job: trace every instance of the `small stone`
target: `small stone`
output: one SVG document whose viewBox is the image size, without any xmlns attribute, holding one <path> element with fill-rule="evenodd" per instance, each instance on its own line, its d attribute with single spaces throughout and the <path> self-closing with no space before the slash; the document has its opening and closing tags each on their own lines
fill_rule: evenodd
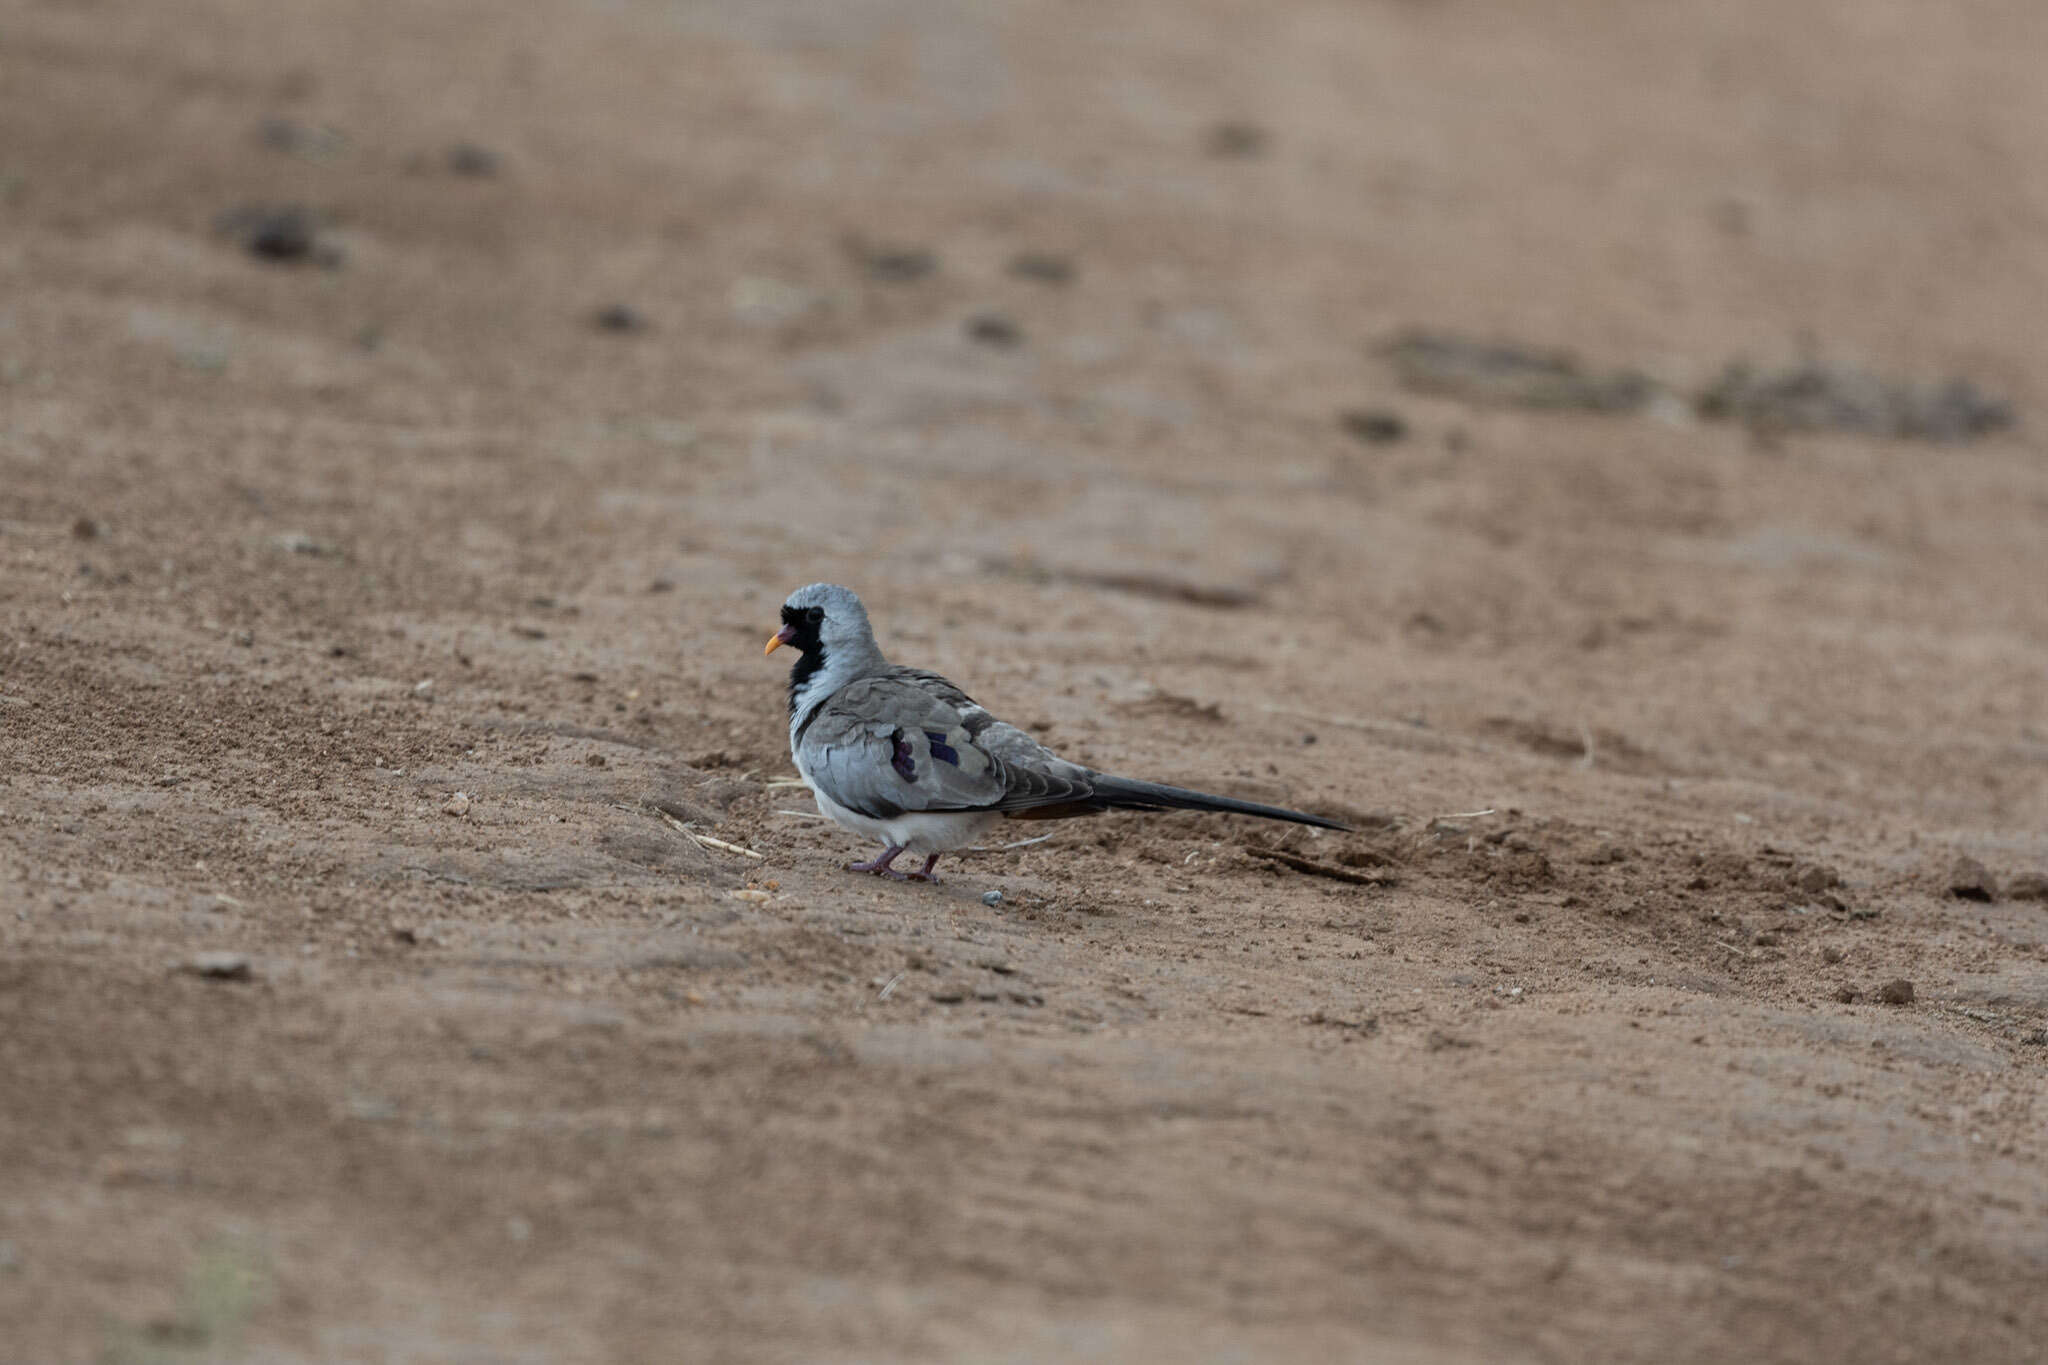
<svg viewBox="0 0 2048 1365">
<path fill-rule="evenodd" d="M 322 541 L 303 531 L 294 530 L 280 533 L 271 537 L 270 545 L 281 552 L 317 558 L 338 558 L 342 553 L 338 546 Z"/>
<path fill-rule="evenodd" d="M 443 813 L 459 818 L 466 816 L 472 806 L 472 800 L 466 792 L 457 791 L 441 807 Z"/>
<path fill-rule="evenodd" d="M 605 755 L 593 753 L 586 758 L 585 762 L 587 766 L 594 768 L 603 768 L 608 766 L 608 760 Z"/>
<path fill-rule="evenodd" d="M 433 678 L 425 678 L 414 684 L 412 691 L 414 696 L 424 699 L 431 699 L 435 685 Z"/>
<path fill-rule="evenodd" d="M 930 998 L 933 1002 L 943 1004 L 958 1004 L 967 999 L 967 992 L 963 989 L 956 987 L 946 987 L 931 993 Z"/>
<path fill-rule="evenodd" d="M 2011 899 L 2048 901 L 2048 875 L 2040 872 L 2024 872 L 2012 877 L 2006 888 L 2006 893 Z"/>
<path fill-rule="evenodd" d="M 1382 409 L 1345 410 L 1339 417 L 1340 424 L 1347 433 L 1368 444 L 1389 444 L 1404 439 L 1409 429 L 1406 420 L 1397 413 Z"/>
<path fill-rule="evenodd" d="M 463 142 L 450 147 L 445 155 L 448 171 L 457 175 L 480 178 L 496 176 L 502 162 L 498 154 L 489 149 L 473 143 Z"/>
<path fill-rule="evenodd" d="M 592 323 L 599 330 L 617 334 L 634 334 L 646 331 L 650 325 L 644 314 L 624 303 L 613 303 L 600 308 L 592 315 Z"/>
<path fill-rule="evenodd" d="M 1010 260 L 1007 269 L 1011 276 L 1043 284 L 1064 285 L 1071 282 L 1076 272 L 1070 258 L 1056 254 L 1037 252 L 1021 252 Z"/>
<path fill-rule="evenodd" d="M 969 319 L 966 325 L 966 332 L 969 338 L 978 343 L 1001 349 L 1014 348 L 1022 343 L 1023 337 L 1021 328 L 1012 320 L 1000 314 L 982 314 Z"/>
<path fill-rule="evenodd" d="M 935 253 L 923 248 L 911 247 L 883 246 L 864 251 L 864 264 L 870 277 L 883 283 L 910 283 L 926 278 L 938 269 L 938 259 Z"/>
<path fill-rule="evenodd" d="M 1837 988 L 1834 994 L 1834 1000 L 1844 1004 L 1854 1003 L 1861 998 L 1861 993 L 1854 987 L 1845 983 Z"/>
<path fill-rule="evenodd" d="M 1949 879 L 1950 894 L 1958 898 L 1988 903 L 1997 900 L 1997 889 L 1995 880 L 1985 867 L 1974 858 L 1965 856 L 1958 859 L 1952 868 Z"/>
<path fill-rule="evenodd" d="M 991 890 L 984 893 L 981 899 L 985 906 L 994 907 L 999 906 L 1003 901 L 1003 893 L 999 890 Z"/>
<path fill-rule="evenodd" d="M 71 533 L 74 538 L 81 540 L 90 540 L 98 538 L 103 532 L 101 524 L 89 516 L 78 516 L 71 525 Z"/>
<path fill-rule="evenodd" d="M 1797 869 L 1792 876 L 1794 887 L 1815 896 L 1841 883 L 1840 878 L 1831 868 L 1818 864 L 1808 864 Z"/>
<path fill-rule="evenodd" d="M 1877 989 L 1876 998 L 1882 1003 L 1889 1005 L 1900 1006 L 1912 1003 L 1915 998 L 1915 987 L 1911 981 L 1903 978 L 1898 978 L 1887 982 Z"/>
<path fill-rule="evenodd" d="M 1215 124 L 1206 135 L 1205 146 L 1210 155 L 1219 157 L 1251 158 L 1263 155 L 1271 140 L 1265 129 L 1246 121 L 1230 120 Z"/>
<path fill-rule="evenodd" d="M 416 945 L 421 941 L 417 930 L 407 925 L 394 925 L 391 930 L 391 936 L 396 942 L 407 945 Z"/>
<path fill-rule="evenodd" d="M 247 955 L 229 951 L 207 951 L 194 954 L 182 964 L 181 970 L 208 980 L 244 982 L 253 980 L 253 967 Z"/>
<path fill-rule="evenodd" d="M 1832 945 L 1824 947 L 1821 951 L 1822 961 L 1829 964 L 1837 964 L 1844 960 L 1845 954 L 1841 948 Z"/>
<path fill-rule="evenodd" d="M 248 254 L 265 260 L 287 264 L 315 261 L 334 266 L 340 263 L 340 250 L 330 246 L 321 248 L 316 216 L 302 205 L 249 205 L 222 215 L 217 225 L 221 232 L 237 241 Z"/>
</svg>

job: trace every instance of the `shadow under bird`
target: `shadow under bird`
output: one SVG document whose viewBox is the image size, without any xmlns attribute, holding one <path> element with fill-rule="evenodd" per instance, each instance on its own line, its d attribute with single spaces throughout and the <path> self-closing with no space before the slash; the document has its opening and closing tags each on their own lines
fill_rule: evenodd
<svg viewBox="0 0 2048 1365">
<path fill-rule="evenodd" d="M 940 854 L 970 846 L 994 819 L 1065 819 L 1113 810 L 1187 810 L 1238 814 L 1346 831 L 1347 825 L 1312 814 L 1106 774 L 1061 758 L 1016 727 L 994 717 L 952 682 L 933 672 L 891 664 L 879 650 L 861 600 L 845 586 L 819 583 L 793 591 L 781 608 L 782 627 L 767 641 L 766 654 L 786 644 L 798 652 L 789 685 L 789 730 L 792 755 L 821 812 L 851 831 L 882 841 L 884 850 L 868 862 L 848 863 L 847 869 L 930 882 Z M 922 869 L 906 874 L 890 866 L 905 851 L 927 855 Z"/>
</svg>

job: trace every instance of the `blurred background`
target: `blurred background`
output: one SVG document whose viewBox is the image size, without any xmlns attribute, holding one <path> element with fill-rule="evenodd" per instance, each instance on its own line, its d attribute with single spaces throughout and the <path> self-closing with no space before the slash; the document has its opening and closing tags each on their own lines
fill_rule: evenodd
<svg viewBox="0 0 2048 1365">
<path fill-rule="evenodd" d="M 1276 1358 L 1539 1359 L 2025 1357 L 2042 1342 L 2043 1060 L 2042 872 L 2048 860 L 2048 476 L 2039 441 L 2048 303 L 2048 11 L 2033 3 L 1062 0 L 0 1 L 0 895 L 22 908 L 0 937 L 0 1146 L 0 1298 L 33 1359 Z M 1107 825 L 998 860 L 916 914 L 838 876 L 842 836 L 792 817 L 779 675 L 758 653 L 786 591 L 821 578 L 860 590 L 892 657 L 941 669 L 1077 758 L 1114 771 L 1349 813 L 1385 837 L 1348 863 L 1296 840 L 1286 878 L 1221 823 Z M 684 799 L 667 818 L 767 855 L 763 867 L 687 853 L 641 802 Z M 991 958 L 991 923 L 1020 998 L 947 993 Z M 907 973 L 892 1034 L 870 1033 L 879 982 Z M 1869 1006 L 1881 982 L 1912 979 L 1920 1014 Z M 992 917 L 978 898 L 995 886 L 1046 923 Z M 243 954 L 240 969 L 170 971 L 197 951 Z M 1551 999 L 1515 1029 L 1483 1003 Z M 1250 956 L 1201 968 L 1210 932 Z"/>
</svg>

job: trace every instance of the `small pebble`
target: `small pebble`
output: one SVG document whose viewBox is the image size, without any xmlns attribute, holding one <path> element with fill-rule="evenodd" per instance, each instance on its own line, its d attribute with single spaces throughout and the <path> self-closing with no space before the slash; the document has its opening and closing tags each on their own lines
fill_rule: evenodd
<svg viewBox="0 0 2048 1365">
<path fill-rule="evenodd" d="M 1340 415 L 1340 424 L 1347 433 L 1368 444 L 1389 444 L 1400 440 L 1408 434 L 1408 424 L 1398 413 L 1382 409 L 1348 410 Z"/>
<path fill-rule="evenodd" d="M 1003 893 L 999 890 L 991 890 L 984 893 L 981 899 L 983 904 L 990 907 L 999 906 L 1003 901 Z"/>
<path fill-rule="evenodd" d="M 489 149 L 473 143 L 463 142 L 450 147 L 446 155 L 446 163 L 450 172 L 458 175 L 482 178 L 495 176 L 500 168 L 500 157 Z"/>
<path fill-rule="evenodd" d="M 1036 252 L 1022 252 L 1013 257 L 1008 264 L 1008 273 L 1014 277 L 1044 284 L 1059 285 L 1067 284 L 1074 278 L 1075 270 L 1069 258 L 1055 254 Z"/>
<path fill-rule="evenodd" d="M 1845 954 L 1841 948 L 1834 946 L 1827 946 L 1822 949 L 1821 954 L 1822 959 L 1825 963 L 1832 964 L 1840 963 L 1844 958 Z"/>
<path fill-rule="evenodd" d="M 1912 1003 L 1915 998 L 1915 987 L 1911 981 L 1903 978 L 1888 981 L 1877 989 L 1876 997 L 1881 1003 L 1898 1006 Z"/>
<path fill-rule="evenodd" d="M 2015 875 L 2008 884 L 2006 891 L 2010 898 L 2023 900 L 2048 901 L 2048 875 L 2040 872 L 2026 872 Z"/>
<path fill-rule="evenodd" d="M 879 247 L 865 252 L 865 265 L 870 278 L 887 283 L 906 283 L 918 281 L 934 273 L 939 266 L 936 254 L 926 249 L 911 247 Z"/>
<path fill-rule="evenodd" d="M 1809 864 L 1800 868 L 1793 874 L 1792 881 L 1796 888 L 1810 894 L 1818 894 L 1840 884 L 1840 878 L 1832 869 L 1819 864 Z"/>
<path fill-rule="evenodd" d="M 218 223 L 220 231 L 237 241 L 247 253 L 262 259 L 283 263 L 296 263 L 318 259 L 330 265 L 339 263 L 339 251 L 318 252 L 318 224 L 313 213 L 301 205 L 246 205 L 222 215 Z"/>
<path fill-rule="evenodd" d="M 613 303 L 600 308 L 592 315 L 592 323 L 599 330 L 622 335 L 639 333 L 648 330 L 650 324 L 645 316 L 637 310 L 623 303 Z"/>
<path fill-rule="evenodd" d="M 443 813 L 458 817 L 466 816 L 472 805 L 472 800 L 468 794 L 459 791 L 451 795 L 442 807 Z"/>
<path fill-rule="evenodd" d="M 1254 124 L 1240 120 L 1220 122 L 1210 129 L 1205 140 L 1207 152 L 1215 157 L 1251 158 L 1262 155 L 1267 148 L 1270 140 L 1266 130 Z"/>
<path fill-rule="evenodd" d="M 999 314 L 982 314 L 969 319 L 966 325 L 966 333 L 970 339 L 981 344 L 1004 349 L 1013 348 L 1021 344 L 1023 337 L 1021 329 L 1013 320 Z"/>
<path fill-rule="evenodd" d="M 181 970 L 210 980 L 244 982 L 253 979 L 253 970 L 250 960 L 245 954 L 221 951 L 208 951 L 194 954 L 182 964 Z"/>
<path fill-rule="evenodd" d="M 1949 878 L 1949 891 L 1957 898 L 1989 903 L 1998 899 L 1996 882 L 1986 868 L 1974 858 L 1963 856 L 1955 862 Z"/>
</svg>

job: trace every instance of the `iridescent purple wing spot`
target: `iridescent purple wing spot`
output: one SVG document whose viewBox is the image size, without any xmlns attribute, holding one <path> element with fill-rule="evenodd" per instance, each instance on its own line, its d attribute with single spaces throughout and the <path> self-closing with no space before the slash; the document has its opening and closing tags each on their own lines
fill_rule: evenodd
<svg viewBox="0 0 2048 1365">
<path fill-rule="evenodd" d="M 892 766 L 905 781 L 914 781 L 916 776 L 911 745 L 898 730 L 893 739 Z"/>
<path fill-rule="evenodd" d="M 929 743 L 930 752 L 933 758 L 957 767 L 961 764 L 958 752 L 944 742 L 946 736 L 942 733 L 926 731 L 925 735 Z"/>
</svg>

